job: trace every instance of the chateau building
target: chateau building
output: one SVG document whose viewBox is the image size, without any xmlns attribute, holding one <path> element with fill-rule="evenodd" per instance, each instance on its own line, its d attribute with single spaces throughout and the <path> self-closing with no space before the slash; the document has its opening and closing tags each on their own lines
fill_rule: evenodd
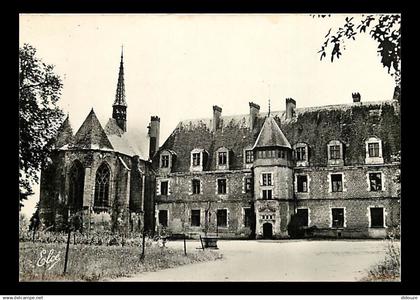
<svg viewBox="0 0 420 300">
<path fill-rule="evenodd" d="M 156 226 L 163 226 L 174 232 L 201 233 L 208 230 L 220 237 L 233 238 L 247 237 L 266 238 L 286 238 L 290 236 L 288 228 L 293 216 L 300 226 L 313 236 L 342 237 L 385 237 L 388 231 L 396 229 L 400 223 L 400 201 L 398 180 L 400 143 L 400 117 L 399 102 L 395 100 L 376 102 L 361 102 L 360 94 L 354 93 L 353 102 L 348 104 L 306 108 L 296 108 L 295 100 L 287 98 L 285 111 L 260 113 L 260 106 L 250 101 L 248 115 L 222 116 L 222 108 L 213 105 L 213 118 L 181 121 L 153 157 L 153 167 L 156 171 Z"/>
<path fill-rule="evenodd" d="M 225 238 L 287 238 L 291 236 L 291 226 L 294 222 L 310 236 L 343 237 L 385 237 L 388 232 L 397 229 L 400 223 L 400 185 L 397 179 L 400 168 L 400 110 L 398 101 L 362 102 L 359 93 L 352 94 L 353 101 L 347 104 L 305 108 L 297 108 L 295 99 L 286 98 L 285 110 L 262 113 L 258 104 L 249 102 L 249 115 L 222 116 L 222 107 L 214 105 L 212 118 L 181 121 L 160 148 L 160 118 L 152 115 L 149 127 L 149 151 L 147 159 L 141 152 L 127 129 L 127 105 L 125 97 L 123 56 L 122 55 L 112 115 L 104 129 L 92 109 L 75 135 L 67 117 L 55 138 L 50 164 L 41 171 L 40 216 L 44 224 L 60 230 L 65 226 L 69 217 L 75 214 L 82 218 L 84 231 L 98 227 L 127 232 L 145 229 L 153 232 L 161 226 L 174 233 L 186 233 L 192 236 L 209 232 Z"/>
<path fill-rule="evenodd" d="M 153 210 L 154 177 L 150 161 L 144 157 L 133 139 L 127 131 L 127 105 L 125 97 L 123 53 L 121 59 L 115 101 L 112 108 L 112 116 L 103 129 L 93 109 L 92 109 L 75 135 L 67 117 L 58 131 L 58 135 L 54 141 L 54 149 L 51 155 L 51 163 L 41 171 L 40 202 L 40 216 L 43 223 L 47 226 L 54 226 L 56 230 L 61 230 L 67 223 L 70 216 L 77 214 L 82 218 L 83 230 L 90 230 L 94 227 L 123 231 L 140 230 L 145 224 L 145 229 L 153 230 L 154 223 L 152 214 L 147 213 Z"/>
</svg>

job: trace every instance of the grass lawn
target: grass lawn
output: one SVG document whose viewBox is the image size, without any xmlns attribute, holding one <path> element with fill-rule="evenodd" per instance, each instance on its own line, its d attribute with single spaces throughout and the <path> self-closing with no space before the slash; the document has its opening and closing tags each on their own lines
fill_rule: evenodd
<svg viewBox="0 0 420 300">
<path fill-rule="evenodd" d="M 125 246 L 107 246 L 77 245 L 70 245 L 66 275 L 63 275 L 66 247 L 65 243 L 44 243 L 20 242 L 19 249 L 19 273 L 20 281 L 97 281 L 106 278 L 113 278 L 130 275 L 136 273 L 154 271 L 199 262 L 215 260 L 221 257 L 220 253 L 216 251 L 189 249 L 186 257 L 182 249 L 162 248 L 156 245 L 146 247 L 144 261 L 140 261 L 141 250 L 139 247 Z"/>
</svg>

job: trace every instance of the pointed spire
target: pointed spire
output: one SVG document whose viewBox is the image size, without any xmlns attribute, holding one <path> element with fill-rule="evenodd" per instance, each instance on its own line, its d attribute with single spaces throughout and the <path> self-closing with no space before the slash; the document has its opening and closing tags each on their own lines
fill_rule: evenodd
<svg viewBox="0 0 420 300">
<path fill-rule="evenodd" d="M 118 80 L 116 94 L 114 105 L 126 106 L 125 95 L 124 75 L 123 53 L 123 47 L 122 45 L 121 52 L 121 59 L 120 63 Z"/>
<path fill-rule="evenodd" d="M 268 99 L 268 116 L 270 116 L 271 110 L 271 106 L 270 99 Z"/>
</svg>

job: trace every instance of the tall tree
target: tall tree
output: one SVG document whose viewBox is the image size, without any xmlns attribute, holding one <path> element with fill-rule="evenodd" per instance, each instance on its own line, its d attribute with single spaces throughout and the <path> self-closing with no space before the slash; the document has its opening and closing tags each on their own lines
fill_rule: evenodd
<svg viewBox="0 0 420 300">
<path fill-rule="evenodd" d="M 23 202 L 28 196 L 33 194 L 33 185 L 39 182 L 39 172 L 41 168 L 47 161 L 52 145 L 49 141 L 56 135 L 59 126 L 63 117 L 63 112 L 58 108 L 57 103 L 61 95 L 62 83 L 60 77 L 54 73 L 54 66 L 46 64 L 36 57 L 36 49 L 29 44 L 25 44 L 19 50 L 19 160 L 20 168 L 19 177 L 20 205 L 23 206 Z"/>
<path fill-rule="evenodd" d="M 390 75 L 394 77 L 396 85 L 394 96 L 399 99 L 399 94 L 401 83 L 401 15 L 397 14 L 389 14 L 379 15 L 369 14 L 358 17 L 354 16 L 350 17 L 345 17 L 343 25 L 335 30 L 330 29 L 325 36 L 325 40 L 319 51 L 321 60 L 327 57 L 333 62 L 335 58 L 339 59 L 345 49 L 345 42 L 351 40 L 355 40 L 358 35 L 363 34 L 367 34 L 379 44 L 377 50 L 381 58 L 381 63 Z M 328 17 L 331 15 L 318 15 L 318 17 Z"/>
</svg>

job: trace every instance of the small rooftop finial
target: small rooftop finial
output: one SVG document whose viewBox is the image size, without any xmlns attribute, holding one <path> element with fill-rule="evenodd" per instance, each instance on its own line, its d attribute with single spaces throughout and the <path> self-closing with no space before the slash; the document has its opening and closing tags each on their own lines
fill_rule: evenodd
<svg viewBox="0 0 420 300">
<path fill-rule="evenodd" d="M 268 99 L 268 116 L 270 116 L 271 110 L 271 106 L 270 99 Z"/>
<path fill-rule="evenodd" d="M 121 60 L 123 60 L 123 43 L 121 46 Z"/>
</svg>

